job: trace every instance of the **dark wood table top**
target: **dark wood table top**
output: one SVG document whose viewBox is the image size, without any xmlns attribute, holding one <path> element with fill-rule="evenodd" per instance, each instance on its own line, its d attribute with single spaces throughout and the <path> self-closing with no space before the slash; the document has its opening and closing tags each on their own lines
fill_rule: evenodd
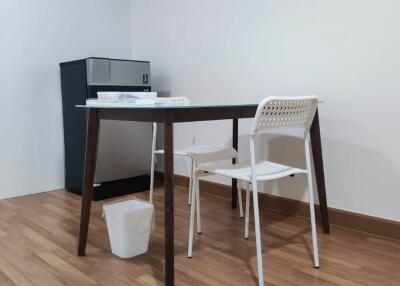
<svg viewBox="0 0 400 286">
<path fill-rule="evenodd" d="M 165 115 L 172 116 L 173 122 L 187 122 L 196 121 L 219 120 L 238 118 L 249 118 L 254 117 L 258 106 L 258 104 L 229 104 L 207 105 L 188 105 L 184 106 L 164 105 L 148 105 L 142 106 L 138 105 L 120 106 L 115 106 L 111 105 L 95 106 L 89 106 L 81 105 L 76 107 L 79 107 L 93 109 L 97 109 L 99 118 L 109 120 L 137 121 L 148 122 L 164 122 Z"/>
</svg>

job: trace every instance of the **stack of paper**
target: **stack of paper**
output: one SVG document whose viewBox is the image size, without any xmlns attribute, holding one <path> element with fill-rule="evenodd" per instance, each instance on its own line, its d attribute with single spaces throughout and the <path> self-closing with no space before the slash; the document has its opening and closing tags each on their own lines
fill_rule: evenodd
<svg viewBox="0 0 400 286">
<path fill-rule="evenodd" d="M 97 92 L 98 98 L 96 99 L 90 99 L 86 100 L 86 105 L 93 107 L 125 107 L 141 105 L 167 105 L 180 106 L 191 105 L 188 99 L 184 97 L 157 97 L 157 92 Z"/>
<path fill-rule="evenodd" d="M 157 97 L 157 93 L 155 92 L 127 92 L 119 91 L 117 92 L 98 92 L 97 95 L 98 96 L 97 100 L 100 102 L 117 102 L 119 103 L 124 102 L 135 103 L 137 100 L 142 99 L 153 99 Z"/>
<path fill-rule="evenodd" d="M 188 99 L 184 97 L 155 97 L 157 98 L 147 99 L 138 99 L 136 102 L 136 104 L 145 105 L 168 105 L 181 106 L 190 105 L 190 103 Z"/>
</svg>

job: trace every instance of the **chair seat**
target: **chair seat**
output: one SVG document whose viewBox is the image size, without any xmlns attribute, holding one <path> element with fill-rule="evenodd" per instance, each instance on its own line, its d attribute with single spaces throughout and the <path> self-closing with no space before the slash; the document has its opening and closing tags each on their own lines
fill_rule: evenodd
<svg viewBox="0 0 400 286">
<path fill-rule="evenodd" d="M 190 157 L 194 155 L 218 152 L 223 150 L 230 149 L 230 147 L 221 146 L 215 145 L 193 145 L 187 148 L 176 150 L 173 151 L 174 155 L 179 156 L 190 156 Z M 154 152 L 156 153 L 154 154 L 164 154 L 164 150 L 158 150 Z"/>
<path fill-rule="evenodd" d="M 268 161 L 261 161 L 256 164 L 256 169 L 257 181 L 271 180 L 288 176 L 294 174 L 307 173 L 307 170 L 300 169 L 276 163 Z M 251 168 L 249 163 L 239 163 L 237 164 L 229 164 L 221 166 L 216 164 L 204 165 L 199 166 L 199 170 L 202 171 L 216 174 L 250 182 L 251 182 Z"/>
</svg>

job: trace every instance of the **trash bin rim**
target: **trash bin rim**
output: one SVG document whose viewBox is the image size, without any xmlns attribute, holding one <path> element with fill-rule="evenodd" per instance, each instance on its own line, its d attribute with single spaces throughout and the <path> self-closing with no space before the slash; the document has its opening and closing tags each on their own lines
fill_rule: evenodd
<svg viewBox="0 0 400 286">
<path fill-rule="evenodd" d="M 108 204 L 104 204 L 102 208 L 106 211 L 108 211 L 122 215 L 128 215 L 133 213 L 137 213 L 145 211 L 147 211 L 154 208 L 153 204 L 150 203 L 146 201 L 138 199 L 129 199 L 129 200 L 114 202 L 116 203 L 111 202 Z M 114 206 L 118 205 L 125 204 L 132 201 L 141 203 L 142 204 L 141 208 L 134 210 L 128 211 L 119 209 Z"/>
</svg>

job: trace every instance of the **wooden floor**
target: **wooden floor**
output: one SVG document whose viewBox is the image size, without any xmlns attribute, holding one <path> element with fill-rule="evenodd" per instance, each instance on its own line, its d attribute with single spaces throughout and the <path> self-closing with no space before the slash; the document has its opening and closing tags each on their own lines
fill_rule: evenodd
<svg viewBox="0 0 400 286">
<path fill-rule="evenodd" d="M 163 204 L 162 189 L 156 191 L 156 225 L 151 237 L 150 250 L 146 255 L 127 260 L 118 259 L 111 254 L 105 223 L 100 215 L 103 202 L 94 202 L 89 233 L 89 241 L 86 258 L 76 257 L 77 238 L 80 209 L 80 197 L 62 190 L 0 201 L 0 285 L 148 285 L 163 285 Z M 266 285 L 400 285 L 400 242 L 333 226 L 331 235 L 319 234 L 321 265 L 319 270 L 313 268 L 310 250 L 311 240 L 308 221 L 294 217 L 288 217 L 272 212 L 262 211 L 263 254 Z M 176 285 L 256 285 L 256 268 L 255 243 L 252 227 L 249 241 L 243 238 L 243 222 L 238 216 L 238 211 L 230 209 L 230 203 L 227 199 L 210 194 L 202 194 L 203 235 L 195 235 L 193 259 L 186 258 L 188 226 L 187 190 L 177 187 L 175 203 L 176 275 Z M 141 193 L 139 197 L 145 198 L 148 193 Z"/>
</svg>

